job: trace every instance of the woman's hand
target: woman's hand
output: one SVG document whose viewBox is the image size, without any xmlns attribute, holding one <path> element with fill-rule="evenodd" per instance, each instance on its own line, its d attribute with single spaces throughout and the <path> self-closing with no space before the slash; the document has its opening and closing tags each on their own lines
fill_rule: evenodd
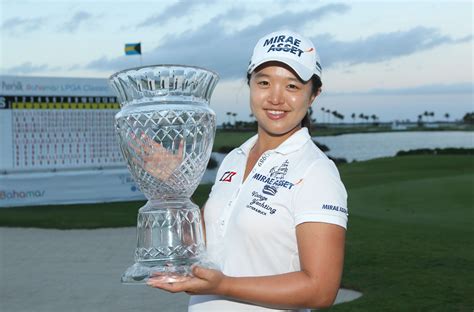
<svg viewBox="0 0 474 312">
<path fill-rule="evenodd" d="M 226 276 L 220 271 L 197 266 L 193 266 L 192 272 L 194 276 L 175 282 L 164 282 L 161 276 L 153 277 L 148 279 L 147 285 L 156 288 L 162 289 L 172 293 L 181 292 L 185 292 L 189 294 L 206 294 L 225 295 L 227 291 L 227 285 L 229 277 Z"/>
<path fill-rule="evenodd" d="M 129 145 L 138 157 L 133 157 L 132 161 L 141 167 L 147 172 L 153 176 L 161 180 L 167 180 L 178 166 L 182 163 L 184 148 L 184 142 L 181 140 L 176 154 L 170 151 L 144 133 L 143 132 L 139 139 L 132 134 L 132 140 L 129 141 Z"/>
</svg>

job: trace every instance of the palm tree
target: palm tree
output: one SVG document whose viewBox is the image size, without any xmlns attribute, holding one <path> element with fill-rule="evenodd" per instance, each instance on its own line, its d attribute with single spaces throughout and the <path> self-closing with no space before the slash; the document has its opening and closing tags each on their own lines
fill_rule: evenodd
<svg viewBox="0 0 474 312">
<path fill-rule="evenodd" d="M 334 117 L 341 120 L 341 122 L 344 118 L 344 115 L 343 115 L 340 113 L 336 111 L 333 112 Z"/>
<path fill-rule="evenodd" d="M 226 112 L 227 117 L 228 115 L 228 120 L 229 126 L 231 123 L 231 122 L 230 118 L 232 113 L 230 112 Z"/>
<path fill-rule="evenodd" d="M 450 115 L 449 113 L 445 113 L 444 117 L 448 120 L 446 121 L 449 121 Z"/>
<path fill-rule="evenodd" d="M 236 124 L 236 119 L 237 113 L 232 113 L 232 117 L 234 118 L 234 127 Z"/>
<path fill-rule="evenodd" d="M 422 114 L 426 117 L 429 117 L 430 115 L 431 114 L 427 111 L 426 111 Z"/>
<path fill-rule="evenodd" d="M 357 114 L 353 113 L 352 112 L 351 117 L 353 121 L 353 124 L 355 124 L 355 121 L 356 115 Z"/>
<path fill-rule="evenodd" d="M 333 112 L 332 110 L 332 116 L 334 116 L 335 120 L 336 123 L 336 119 L 341 119 L 341 115 L 342 116 L 338 111 L 334 110 Z"/>
<path fill-rule="evenodd" d="M 327 108 L 323 110 L 325 111 L 324 112 L 327 114 L 328 118 L 326 121 L 326 123 L 330 123 L 331 121 L 331 115 L 329 115 L 331 112 L 331 110 Z"/>
<path fill-rule="evenodd" d="M 378 119 L 378 117 L 374 114 L 369 117 L 373 120 L 374 124 L 375 124 L 375 123 Z"/>
</svg>

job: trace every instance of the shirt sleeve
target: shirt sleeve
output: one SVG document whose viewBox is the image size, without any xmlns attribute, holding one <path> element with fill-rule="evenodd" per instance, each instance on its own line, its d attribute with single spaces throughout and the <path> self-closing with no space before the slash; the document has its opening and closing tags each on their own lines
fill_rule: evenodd
<svg viewBox="0 0 474 312">
<path fill-rule="evenodd" d="M 335 224 L 347 229 L 348 214 L 347 203 L 347 192 L 340 178 L 338 170 L 331 160 L 318 160 L 307 170 L 302 180 L 297 184 L 293 199 L 294 214 L 295 226 L 305 222 L 321 222 Z"/>
</svg>

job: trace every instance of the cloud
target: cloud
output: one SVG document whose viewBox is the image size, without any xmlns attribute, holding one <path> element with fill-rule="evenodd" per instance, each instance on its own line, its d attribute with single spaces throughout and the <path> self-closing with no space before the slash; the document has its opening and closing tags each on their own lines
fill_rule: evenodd
<svg viewBox="0 0 474 312">
<path fill-rule="evenodd" d="M 200 1 L 179 1 L 167 7 L 162 11 L 155 15 L 151 16 L 141 23 L 137 25 L 137 28 L 153 26 L 158 25 L 162 25 L 166 23 L 170 20 L 179 18 L 188 15 L 199 6 L 211 4 L 216 0 L 202 0 Z"/>
<path fill-rule="evenodd" d="M 449 36 L 440 34 L 437 29 L 419 26 L 405 31 L 375 34 L 366 38 L 348 42 L 338 41 L 328 34 L 314 37 L 312 38 L 317 45 L 320 52 L 323 65 L 327 67 L 337 63 L 359 64 L 362 63 L 373 63 L 385 61 L 402 56 L 413 54 L 417 52 L 428 50 L 444 44 L 454 44 L 466 42 L 473 40 L 471 35 L 456 39 Z"/>
<path fill-rule="evenodd" d="M 246 13 L 245 9 L 234 7 L 219 15 L 212 18 L 199 28 L 187 31 L 181 34 L 171 34 L 164 37 L 160 42 L 160 46 L 150 49 L 143 48 L 145 64 L 190 64 L 204 67 L 217 71 L 223 79 L 243 78 L 252 52 L 253 46 L 261 36 L 272 31 L 286 28 L 296 30 L 303 28 L 316 28 L 318 22 L 335 14 L 340 15 L 349 11 L 350 7 L 344 4 L 335 3 L 299 12 L 286 12 L 265 18 L 257 24 L 229 33 L 222 24 L 236 22 Z M 457 38 L 442 34 L 436 29 L 419 26 L 408 30 L 376 34 L 368 37 L 350 41 L 339 41 L 329 34 L 311 36 L 321 54 L 323 68 L 329 68 L 338 64 L 348 64 L 377 63 L 431 49 L 444 44 L 453 44 L 471 41 L 473 35 Z M 130 63 L 126 56 L 114 58 L 103 57 L 87 64 L 84 68 L 99 70 L 116 71 L 129 67 Z M 179 2 L 174 7 L 174 11 L 183 3 Z"/>
<path fill-rule="evenodd" d="M 24 63 L 19 65 L 4 69 L 4 73 L 9 74 L 28 74 L 35 73 L 53 71 L 58 70 L 61 68 L 59 67 L 50 67 L 49 65 L 45 64 L 35 65 L 30 62 L 26 62 Z"/>
<path fill-rule="evenodd" d="M 239 19 L 246 9 L 233 7 L 224 13 L 211 19 L 199 28 L 185 32 L 179 35 L 169 35 L 162 39 L 162 45 L 150 51 L 144 50 L 144 59 L 150 64 L 162 63 L 191 64 L 209 68 L 219 72 L 222 78 L 231 78 L 244 77 L 253 46 L 260 37 L 266 33 L 284 28 L 294 29 L 304 26 L 307 22 L 317 21 L 331 14 L 341 14 L 349 10 L 348 6 L 341 4 L 329 4 L 316 9 L 299 12 L 285 12 L 263 20 L 260 24 L 250 26 L 239 31 L 229 34 L 221 26 L 224 22 L 228 23 Z M 124 68 L 128 63 L 125 56 L 110 59 L 103 57 L 89 63 L 84 67 L 102 70 L 119 70 Z"/>
<path fill-rule="evenodd" d="M 72 33 L 76 31 L 84 21 L 86 21 L 92 18 L 92 16 L 90 13 L 83 11 L 78 11 L 72 16 L 70 20 L 64 23 L 60 28 L 61 31 Z"/>
<path fill-rule="evenodd" d="M 1 26 L 2 30 L 9 31 L 13 33 L 22 33 L 34 31 L 38 30 L 45 24 L 46 19 L 42 17 L 33 18 L 29 18 L 14 17 L 7 19 L 3 22 Z"/>
</svg>

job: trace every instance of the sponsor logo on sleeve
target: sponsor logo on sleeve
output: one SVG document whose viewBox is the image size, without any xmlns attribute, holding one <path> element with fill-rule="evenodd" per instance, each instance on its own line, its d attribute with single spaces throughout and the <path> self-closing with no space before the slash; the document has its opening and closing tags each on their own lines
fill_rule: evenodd
<svg viewBox="0 0 474 312">
<path fill-rule="evenodd" d="M 348 210 L 346 208 L 334 205 L 327 204 L 323 204 L 322 207 L 322 209 L 327 210 L 336 211 L 344 213 L 344 214 L 348 215 Z"/>
</svg>

